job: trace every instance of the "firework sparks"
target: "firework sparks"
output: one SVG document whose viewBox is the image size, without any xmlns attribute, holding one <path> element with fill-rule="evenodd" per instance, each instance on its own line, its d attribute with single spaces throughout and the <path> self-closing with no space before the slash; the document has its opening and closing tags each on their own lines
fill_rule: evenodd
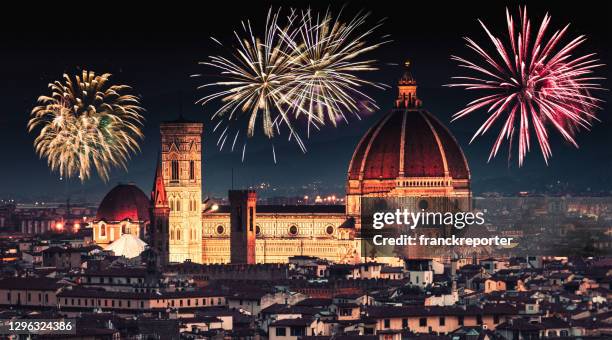
<svg viewBox="0 0 612 340">
<path fill-rule="evenodd" d="M 335 126 L 340 118 L 346 120 L 345 113 L 356 113 L 364 97 L 371 108 L 375 108 L 375 102 L 359 89 L 364 85 L 383 86 L 362 79 L 354 73 L 375 70 L 373 60 L 358 61 L 357 58 L 384 43 L 370 45 L 365 41 L 380 24 L 359 34 L 366 22 L 367 15 L 359 15 L 347 23 L 343 23 L 333 17 L 329 11 L 322 18 L 308 10 L 299 13 L 292 9 L 285 20 L 280 20 L 282 12 L 269 10 L 263 39 L 256 38 L 250 22 L 242 22 L 242 32 L 234 32 L 238 44 L 229 57 L 223 56 L 211 56 L 209 61 L 199 63 L 216 69 L 224 80 L 205 84 L 197 88 L 218 87 L 223 89 L 198 99 L 197 103 L 204 105 L 216 100 L 221 100 L 221 106 L 211 117 L 219 120 L 214 129 L 221 131 L 217 144 L 220 149 L 229 144 L 233 151 L 242 133 L 248 138 L 253 137 L 259 123 L 265 136 L 271 138 L 281 133 L 281 127 L 286 126 L 289 131 L 289 140 L 295 140 L 303 152 L 307 150 L 296 126 L 297 120 L 304 119 L 310 132 L 311 125 L 317 128 L 329 122 Z M 198 74 L 193 77 L 200 77 L 204 75 Z"/>
<path fill-rule="evenodd" d="M 340 20 L 340 15 L 334 18 L 329 10 L 322 15 L 309 9 L 301 12 L 298 27 L 290 35 L 285 31 L 280 31 L 281 36 L 291 49 L 292 54 L 291 65 L 294 77 L 283 89 L 286 90 L 286 97 L 294 104 L 292 108 L 297 118 L 301 113 L 306 113 L 309 127 L 313 125 L 324 125 L 327 121 L 336 127 L 338 120 L 348 122 L 346 113 L 353 113 L 358 117 L 358 99 L 368 112 L 378 109 L 373 99 L 361 91 L 361 87 L 370 86 L 383 89 L 384 85 L 360 78 L 356 73 L 378 70 L 374 60 L 357 60 L 359 56 L 375 49 L 388 42 L 384 40 L 375 44 L 368 44 L 366 40 L 381 26 L 381 22 L 368 29 L 364 28 L 369 14 L 358 14 L 351 20 L 345 23 Z"/>
<path fill-rule="evenodd" d="M 212 119 L 220 118 L 215 127 L 215 131 L 222 128 L 217 144 L 221 150 L 229 137 L 232 143 L 233 150 L 240 134 L 239 126 L 235 131 L 231 130 L 232 125 L 236 125 L 246 118 L 247 122 L 246 131 L 247 137 L 251 137 L 255 134 L 256 124 L 260 115 L 263 132 L 269 139 L 275 136 L 275 130 L 279 132 L 279 125 L 284 122 L 289 129 L 293 131 L 292 121 L 288 115 L 287 108 L 287 100 L 279 89 L 293 78 L 289 61 L 291 57 L 287 46 L 283 44 L 277 33 L 280 12 L 273 13 L 270 9 L 268 13 L 263 41 L 256 37 L 249 21 L 242 23 L 244 38 L 237 32 L 233 32 L 239 44 L 231 59 L 223 56 L 211 56 L 210 61 L 199 64 L 211 66 L 219 71 L 221 76 L 228 80 L 201 85 L 198 89 L 214 86 L 220 86 L 224 89 L 201 98 L 196 103 L 204 105 L 219 98 L 223 104 L 213 115 Z M 304 150 L 304 146 L 298 135 L 294 135 L 300 147 Z M 198 77 L 203 75 L 198 74 L 193 76 Z M 233 137 L 228 136 L 233 132 Z"/>
<path fill-rule="evenodd" d="M 77 175 L 81 182 L 89 178 L 93 167 L 104 181 L 108 180 L 111 167 L 118 166 L 125 168 L 131 153 L 139 150 L 138 140 L 144 138 L 141 129 L 143 118 L 137 97 L 126 93 L 131 87 L 124 85 L 110 85 L 109 80 L 110 74 L 97 75 L 93 72 L 83 71 L 81 76 L 71 76 L 64 74 L 63 80 L 49 84 L 51 95 L 38 97 L 39 105 L 32 110 L 28 126 L 30 132 L 39 129 L 34 145 L 37 153 L 41 158 L 46 158 L 52 171 L 58 171 L 60 176 L 69 178 Z"/>
<path fill-rule="evenodd" d="M 531 31 L 531 25 L 525 6 L 520 13 L 520 24 L 515 28 L 514 19 L 506 9 L 508 40 L 506 45 L 488 29 L 483 22 L 478 20 L 495 48 L 493 53 L 488 52 L 472 39 L 466 37 L 466 46 L 475 52 L 481 59 L 479 63 L 456 56 L 450 57 L 462 67 L 475 72 L 475 76 L 452 77 L 458 82 L 447 86 L 464 88 L 468 90 L 489 91 L 489 93 L 467 104 L 465 108 L 454 114 L 453 120 L 464 117 L 477 110 L 486 109 L 489 116 L 476 132 L 471 141 L 487 132 L 499 119 L 504 120 L 502 127 L 489 156 L 489 160 L 496 156 L 504 140 L 509 140 L 511 150 L 516 129 L 515 124 L 518 119 L 518 162 L 521 167 L 527 152 L 530 150 L 530 134 L 534 132 L 546 164 L 553 153 L 549 143 L 549 126 L 560 133 L 565 140 L 577 147 L 575 134 L 578 129 L 590 127 L 601 101 L 590 94 L 590 90 L 603 90 L 599 83 L 602 78 L 593 76 L 594 69 L 603 65 L 591 54 L 577 56 L 571 55 L 587 38 L 581 35 L 564 45 L 561 44 L 569 25 L 556 31 L 547 41 L 545 35 L 551 19 L 547 13 L 542 21 L 534 40 Z"/>
</svg>

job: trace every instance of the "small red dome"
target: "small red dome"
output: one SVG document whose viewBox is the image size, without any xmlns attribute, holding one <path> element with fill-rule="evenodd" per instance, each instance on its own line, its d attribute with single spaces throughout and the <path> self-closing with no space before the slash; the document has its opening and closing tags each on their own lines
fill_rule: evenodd
<svg viewBox="0 0 612 340">
<path fill-rule="evenodd" d="M 97 220 L 114 221 L 121 221 L 127 219 L 134 221 L 147 221 L 150 219 L 149 206 L 149 200 L 142 190 L 135 185 L 131 184 L 119 184 L 112 189 L 103 199 L 98 209 L 96 216 Z"/>
<path fill-rule="evenodd" d="M 456 140 L 446 127 L 427 111 L 420 109 L 403 109 L 397 108 L 386 115 L 367 132 L 357 146 L 349 166 L 348 180 L 387 179 L 418 177 L 444 177 L 448 176 L 454 179 L 469 179 L 470 175 L 468 165 L 461 149 Z"/>
</svg>

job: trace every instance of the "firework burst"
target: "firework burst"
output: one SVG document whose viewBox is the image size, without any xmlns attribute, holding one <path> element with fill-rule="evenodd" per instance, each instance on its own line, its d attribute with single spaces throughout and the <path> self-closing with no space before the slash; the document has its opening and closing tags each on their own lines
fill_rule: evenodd
<svg viewBox="0 0 612 340">
<path fill-rule="evenodd" d="M 51 95 L 38 97 L 38 105 L 32 111 L 28 126 L 30 132 L 39 130 L 33 145 L 40 158 L 46 158 L 52 171 L 58 171 L 60 176 L 70 178 L 76 175 L 82 182 L 90 177 L 93 167 L 104 181 L 108 180 L 111 167 L 118 166 L 125 168 L 131 153 L 139 150 L 138 140 L 144 138 L 141 129 L 143 118 L 137 96 L 125 93 L 131 89 L 125 85 L 110 85 L 109 80 L 110 74 L 97 75 L 93 72 L 83 71 L 81 76 L 71 76 L 64 74 L 63 80 L 49 84 Z"/>
<path fill-rule="evenodd" d="M 602 78 L 593 76 L 594 69 L 603 65 L 591 54 L 577 56 L 573 55 L 576 49 L 585 42 L 586 37 L 581 35 L 566 44 L 561 44 L 570 25 L 554 32 L 547 40 L 546 34 L 551 18 L 548 14 L 545 15 L 534 38 L 531 31 L 531 23 L 525 6 L 519 13 L 520 24 L 515 28 L 514 19 L 506 9 L 508 40 L 505 44 L 498 38 L 479 20 L 495 50 L 491 54 L 472 39 L 466 37 L 466 46 L 475 52 L 481 60 L 475 62 L 456 56 L 450 57 L 462 67 L 474 72 L 474 76 L 452 77 L 457 82 L 448 86 L 489 92 L 467 104 L 465 108 L 454 114 L 453 120 L 464 117 L 473 112 L 481 109 L 486 110 L 489 116 L 476 132 L 471 141 L 487 132 L 499 120 L 503 120 L 502 127 L 489 155 L 489 160 L 495 157 L 504 140 L 509 140 L 511 150 L 515 133 L 518 134 L 518 159 L 519 167 L 523 165 L 525 155 L 530 149 L 530 135 L 534 132 L 546 164 L 552 155 L 549 139 L 549 127 L 559 132 L 564 139 L 576 147 L 575 133 L 581 128 L 589 129 L 601 101 L 590 94 L 590 90 L 603 90 L 599 83 Z M 518 133 L 516 126 L 518 120 Z"/>
<path fill-rule="evenodd" d="M 260 125 L 265 137 L 272 138 L 281 133 L 283 125 L 289 130 L 289 140 L 295 140 L 303 152 L 306 148 L 296 125 L 298 120 L 305 120 L 309 133 L 311 126 L 319 127 L 329 122 L 335 126 L 340 119 L 346 120 L 345 113 L 357 113 L 363 107 L 370 108 L 375 107 L 374 101 L 359 89 L 364 85 L 383 86 L 362 79 L 354 73 L 375 70 L 373 60 L 357 61 L 358 57 L 384 43 L 370 45 L 365 41 L 379 25 L 362 31 L 368 15 L 359 15 L 347 23 L 343 23 L 333 17 L 328 10 L 322 17 L 308 9 L 299 13 L 293 9 L 281 21 L 281 10 L 274 12 L 270 8 L 266 21 L 265 31 L 262 40 L 255 35 L 249 21 L 242 23 L 242 31 L 233 33 L 239 45 L 231 51 L 230 56 L 211 56 L 209 61 L 199 63 L 214 68 L 223 80 L 202 85 L 198 89 L 217 87 L 222 89 L 199 99 L 196 103 L 204 105 L 219 99 L 222 105 L 211 117 L 218 120 L 214 130 L 221 130 L 217 144 L 221 150 L 227 143 L 234 149 L 242 133 L 248 138 L 253 137 Z M 242 150 L 244 160 L 245 142 Z M 198 74 L 193 77 L 200 77 L 204 75 Z"/>
<path fill-rule="evenodd" d="M 218 70 L 221 76 L 227 80 L 201 85 L 198 89 L 214 86 L 219 86 L 224 89 L 201 98 L 196 103 L 203 105 L 220 98 L 222 106 L 213 114 L 212 119 L 220 118 L 214 130 L 223 128 L 217 143 L 221 149 L 224 145 L 232 132 L 232 151 L 241 132 L 240 127 L 231 132 L 232 125 L 238 125 L 246 116 L 247 120 L 246 133 L 249 138 L 255 134 L 256 126 L 259 116 L 264 134 L 269 138 L 273 138 L 281 122 L 286 124 L 292 132 L 293 126 L 286 109 L 286 100 L 282 93 L 279 89 L 290 81 L 293 76 L 290 71 L 289 52 L 286 46 L 281 41 L 277 33 L 278 28 L 279 12 L 274 13 L 270 10 L 268 14 L 263 41 L 256 37 L 249 21 L 242 23 L 242 33 L 233 32 L 239 45 L 231 57 L 219 56 L 211 56 L 210 61 L 199 64 L 210 66 Z M 299 146 L 304 146 L 300 138 L 296 135 Z M 193 77 L 203 76 L 199 74 Z"/>
<path fill-rule="evenodd" d="M 348 122 L 346 114 L 351 113 L 359 117 L 358 100 L 367 112 L 378 109 L 374 100 L 360 89 L 365 86 L 384 88 L 383 84 L 368 81 L 358 76 L 358 73 L 377 70 L 374 60 L 357 60 L 358 57 L 379 47 L 389 41 L 383 40 L 375 44 L 368 44 L 367 39 L 382 25 L 382 21 L 370 28 L 365 28 L 369 14 L 358 14 L 351 20 L 345 23 L 340 20 L 340 15 L 335 18 L 329 10 L 322 15 L 309 9 L 301 12 L 299 16 L 297 28 L 289 35 L 286 30 L 280 32 L 282 38 L 292 50 L 291 67 L 294 77 L 283 89 L 292 104 L 292 109 L 296 117 L 305 112 L 309 127 L 330 123 L 335 127 L 338 121 Z"/>
</svg>

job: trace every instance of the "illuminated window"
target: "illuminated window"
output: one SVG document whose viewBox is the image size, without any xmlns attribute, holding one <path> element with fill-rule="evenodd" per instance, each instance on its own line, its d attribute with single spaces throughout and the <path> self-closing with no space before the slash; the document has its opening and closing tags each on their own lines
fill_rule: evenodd
<svg viewBox="0 0 612 340">
<path fill-rule="evenodd" d="M 106 225 L 104 224 L 100 224 L 100 237 L 106 237 Z"/>
<path fill-rule="evenodd" d="M 190 180 L 195 180 L 195 164 L 193 160 L 192 159 L 189 163 L 189 176 Z"/>
<path fill-rule="evenodd" d="M 178 160 L 172 160 L 171 163 L 171 180 L 174 181 L 178 181 L 179 179 L 179 164 Z"/>
</svg>

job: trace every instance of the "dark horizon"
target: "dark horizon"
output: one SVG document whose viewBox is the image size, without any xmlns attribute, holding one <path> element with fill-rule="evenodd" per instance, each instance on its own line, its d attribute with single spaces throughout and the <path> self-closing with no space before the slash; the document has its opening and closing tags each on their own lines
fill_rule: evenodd
<svg viewBox="0 0 612 340">
<path fill-rule="evenodd" d="M 250 141 L 245 163 L 241 162 L 240 152 L 219 151 L 209 118 L 216 106 L 202 107 L 193 103 L 206 92 L 195 90 L 203 79 L 191 78 L 192 74 L 206 72 L 205 67 L 196 63 L 220 51 L 208 37 L 213 36 L 225 42 L 233 42 L 231 35 L 242 19 L 252 19 L 254 26 L 260 28 L 269 6 L 304 8 L 313 5 L 303 2 L 269 2 L 254 4 L 219 4 L 225 8 L 194 13 L 185 8 L 180 10 L 182 21 L 170 29 L 161 18 L 174 16 L 177 10 L 151 14 L 143 25 L 128 25 L 125 31 L 93 33 L 87 30 L 70 29 L 32 33 L 17 25 L 0 33 L 3 46 L 0 89 L 5 99 L 0 114 L 0 142 L 4 146 L 3 161 L 0 170 L 0 199 L 62 200 L 69 196 L 95 203 L 118 182 L 135 182 L 145 193 L 151 189 L 159 145 L 159 121 L 175 119 L 181 112 L 186 118 L 204 122 L 203 150 L 203 176 L 204 196 L 224 196 L 231 187 L 233 170 L 235 187 L 244 187 L 265 182 L 280 189 L 266 196 L 297 194 L 318 187 L 327 193 L 343 194 L 349 160 L 359 139 L 372 124 L 391 108 L 395 95 L 394 85 L 401 74 L 401 65 L 406 58 L 412 60 L 423 106 L 447 125 L 462 146 L 470 165 L 473 192 L 561 191 L 609 193 L 612 189 L 612 142 L 609 91 L 596 93 L 605 102 L 590 132 L 583 131 L 576 137 L 581 149 L 576 149 L 561 140 L 556 131 L 552 135 L 553 158 L 546 167 L 536 144 L 528 155 L 524 168 L 517 168 L 515 155 L 507 162 L 507 143 L 503 146 L 498 156 L 487 164 L 487 158 L 496 133 L 490 133 L 469 145 L 469 140 L 484 116 L 480 113 L 450 124 L 450 116 L 464 106 L 474 94 L 441 86 L 461 72 L 449 55 L 472 56 L 461 40 L 464 35 L 485 42 L 486 37 L 476 19 L 480 18 L 500 36 L 505 33 L 505 6 L 516 15 L 517 3 L 446 3 L 444 12 L 437 3 L 423 3 L 421 8 L 389 2 L 346 1 L 343 18 L 350 17 L 362 9 L 371 12 L 370 24 L 387 17 L 377 36 L 389 33 L 393 42 L 369 54 L 379 60 L 380 71 L 367 74 L 366 78 L 390 85 L 388 90 L 367 89 L 382 109 L 360 120 L 349 118 L 350 124 L 324 128 L 307 141 L 308 152 L 303 155 L 295 144 L 286 142 L 284 135 L 274 141 L 278 163 L 273 163 L 270 143 L 260 137 Z M 130 85 L 140 96 L 146 119 L 141 153 L 134 155 L 128 165 L 128 172 L 115 168 L 107 184 L 96 176 L 82 184 L 77 180 L 60 181 L 57 173 L 51 173 L 44 159 L 39 159 L 32 147 L 33 136 L 26 132 L 26 122 L 38 96 L 48 93 L 47 84 L 61 78 L 63 72 L 75 73 L 84 68 L 101 73 L 110 72 L 114 82 Z M 537 25 L 547 11 L 552 15 L 551 31 L 571 22 L 568 39 L 584 34 L 589 38 L 580 51 L 595 51 L 604 64 L 610 64 L 610 26 L 606 4 L 595 2 L 579 6 L 555 2 L 528 3 L 530 15 Z M 599 76 L 607 77 L 610 69 L 606 66 L 598 71 Z M 314 9 L 325 10 L 328 4 L 317 4 Z M 603 86 L 610 89 L 610 80 L 603 80 Z M 336 14 L 341 5 L 330 5 Z M 113 19 L 121 22 L 123 18 L 120 14 Z"/>
</svg>

